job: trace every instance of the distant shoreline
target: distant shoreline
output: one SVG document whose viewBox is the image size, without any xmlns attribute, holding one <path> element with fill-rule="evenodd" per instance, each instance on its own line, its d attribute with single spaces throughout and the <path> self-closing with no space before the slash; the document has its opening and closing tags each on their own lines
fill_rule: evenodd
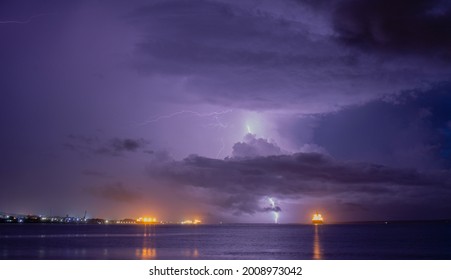
<svg viewBox="0 0 451 280">
<path fill-rule="evenodd" d="M 213 223 L 193 224 L 185 225 L 178 223 L 163 223 L 165 224 L 158 223 L 146 224 L 140 223 L 126 224 L 122 224 L 112 223 L 106 224 L 88 223 L 82 222 L 74 223 L 54 222 L 56 223 L 48 222 L 34 222 L 12 223 L 7 223 L 3 222 L 5 223 L 0 223 L 0 225 L 25 225 L 23 224 L 32 225 L 94 225 L 117 226 L 128 226 L 132 225 L 143 226 L 179 226 L 184 227 L 207 226 L 221 226 L 234 225 L 238 226 L 243 225 L 272 225 L 276 226 L 293 225 L 305 225 L 311 226 L 315 225 L 311 223 L 280 223 L 276 224 L 272 223 Z M 451 219 L 439 219 L 435 220 L 404 220 L 382 221 L 360 221 L 338 222 L 325 223 L 317 226 L 332 225 L 363 225 L 394 224 L 451 224 Z"/>
</svg>

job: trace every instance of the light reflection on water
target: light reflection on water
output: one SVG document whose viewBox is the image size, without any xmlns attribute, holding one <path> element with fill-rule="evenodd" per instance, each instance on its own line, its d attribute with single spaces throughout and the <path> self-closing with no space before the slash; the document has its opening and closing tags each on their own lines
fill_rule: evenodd
<svg viewBox="0 0 451 280">
<path fill-rule="evenodd" d="M 158 257 L 157 240 L 156 225 L 144 225 L 142 237 L 142 247 L 135 250 L 135 258 L 145 260 L 155 259 Z M 194 244 L 191 244 L 192 248 L 177 248 L 172 250 L 174 255 L 189 259 L 194 259 L 199 257 L 199 251 L 195 244 L 198 242 L 194 242 Z"/>
<path fill-rule="evenodd" d="M 223 253 L 230 251 L 234 254 L 247 250 L 261 250 L 278 251 L 270 246 L 265 249 L 260 247 L 261 242 L 266 243 L 266 239 L 259 238 L 263 235 L 255 235 L 247 227 L 231 228 L 223 228 L 169 227 L 165 228 L 152 225 L 146 225 L 135 227 L 74 227 L 30 226 L 12 227 L 10 232 L 2 231 L 0 235 L 0 247 L 3 259 L 141 259 L 145 260 L 158 259 L 182 259 L 223 258 Z M 211 257 L 206 255 L 206 251 Z"/>
<path fill-rule="evenodd" d="M 313 258 L 314 260 L 318 260 L 322 259 L 321 252 L 321 247 L 319 235 L 319 225 L 314 225 L 314 230 L 313 249 Z"/>
<path fill-rule="evenodd" d="M 136 254 L 135 254 L 137 259 L 141 259 L 146 260 L 151 259 L 155 259 L 157 255 L 156 253 L 156 249 L 154 248 L 143 248 L 141 249 L 136 249 Z"/>
<path fill-rule="evenodd" d="M 405 225 L 289 225 L 238 225 L 171 226 L 151 225 L 110 226 L 98 225 L 75 226 L 49 225 L 0 225 L 0 259 L 179 259 L 361 259 L 451 259 L 450 225 L 411 224 Z"/>
<path fill-rule="evenodd" d="M 155 225 L 144 225 L 143 239 L 142 244 L 143 242 L 142 248 L 136 250 L 136 257 L 140 259 L 146 260 L 147 259 L 155 259 L 157 256 L 155 241 L 156 230 Z"/>
</svg>

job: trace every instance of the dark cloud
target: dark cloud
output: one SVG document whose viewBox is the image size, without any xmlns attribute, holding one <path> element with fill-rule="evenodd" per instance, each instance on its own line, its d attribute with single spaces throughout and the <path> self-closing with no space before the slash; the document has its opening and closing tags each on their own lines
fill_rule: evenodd
<svg viewBox="0 0 451 280">
<path fill-rule="evenodd" d="M 111 141 L 111 145 L 114 150 L 118 152 L 125 151 L 135 152 L 136 151 L 140 148 L 145 145 L 146 141 L 142 139 L 134 140 L 136 139 L 120 139 L 116 138 Z"/>
<path fill-rule="evenodd" d="M 279 206 L 275 206 L 273 207 L 266 207 L 261 210 L 264 212 L 281 212 L 282 210 Z"/>
<path fill-rule="evenodd" d="M 252 134 L 247 134 L 245 137 L 243 142 L 239 142 L 234 144 L 232 150 L 233 148 L 232 155 L 234 157 L 252 157 L 261 156 L 278 155 L 282 154 L 281 148 L 274 142 L 270 143 L 267 139 L 260 138 L 256 138 L 256 135 Z"/>
<path fill-rule="evenodd" d="M 213 205 L 221 209 L 226 212 L 231 212 L 235 215 L 250 214 L 254 214 L 262 211 L 262 208 L 259 202 L 254 195 L 248 193 L 242 192 L 233 192 L 229 193 L 223 192 L 218 195 L 213 195 L 213 197 L 210 201 Z"/>
<path fill-rule="evenodd" d="M 122 139 L 118 138 L 113 138 L 115 139 L 112 139 L 107 143 L 103 146 L 96 149 L 96 153 L 115 156 L 121 155 L 125 152 L 135 152 L 140 150 L 147 145 L 147 142 L 143 139 L 132 139 L 126 138 Z"/>
<path fill-rule="evenodd" d="M 131 203 L 136 201 L 140 199 L 140 194 L 127 188 L 122 183 L 118 182 L 117 183 L 109 184 L 99 187 L 90 187 L 84 188 L 85 192 L 93 196 L 108 200 L 111 200 L 116 202 L 127 203 Z"/>
<path fill-rule="evenodd" d="M 363 11 L 370 10 L 376 1 L 337 1 L 335 5 L 317 5 L 311 10 L 311 1 L 292 6 L 290 1 L 278 3 L 268 7 L 263 4 L 253 6 L 202 0 L 188 2 L 174 0 L 157 2 L 137 9 L 126 18 L 142 32 L 141 41 L 137 43 L 133 65 L 136 69 L 156 79 L 163 76 L 173 80 L 183 88 L 183 95 L 177 93 L 177 99 L 190 102 L 194 99 L 215 105 L 252 109 L 280 109 L 311 113 L 337 110 L 343 106 L 365 102 L 387 95 L 396 94 L 403 90 L 416 88 L 428 83 L 448 79 L 451 65 L 426 57 L 405 56 L 402 52 L 396 59 L 377 53 L 356 51 L 341 42 L 357 45 L 358 38 L 370 35 L 352 35 L 351 31 L 346 31 L 347 13 L 352 13 L 349 17 L 350 25 L 360 26 L 358 15 L 362 15 L 363 20 L 367 20 L 365 13 L 359 14 L 358 3 L 365 2 Z M 166 89 L 162 98 L 169 100 L 175 97 Z M 438 48 L 446 48 L 440 41 L 435 43 Z M 397 10 L 402 4 L 392 4 Z M 349 11 L 340 7 L 350 5 Z M 391 7 L 384 10 L 391 14 Z M 445 35 L 449 38 L 448 34 L 436 34 L 431 36 Z"/>
<path fill-rule="evenodd" d="M 235 158 L 223 160 L 211 159 L 193 155 L 182 161 L 172 161 L 165 164 L 151 165 L 149 169 L 151 175 L 155 178 L 182 185 L 190 185 L 220 192 L 226 197 L 223 204 L 236 211 L 242 211 L 246 213 L 255 213 L 262 209 L 258 204 L 258 200 L 269 195 L 286 198 L 339 196 L 343 195 L 361 197 L 373 196 L 396 197 L 401 195 L 405 198 L 430 192 L 450 196 L 451 177 L 449 172 L 424 173 L 411 169 L 401 169 L 365 163 L 340 162 L 321 154 L 311 153 L 297 153 L 299 154 L 246 158 Z"/>
<path fill-rule="evenodd" d="M 79 153 L 84 156 L 88 156 L 94 154 L 114 156 L 120 156 L 127 152 L 133 152 L 142 151 L 146 147 L 148 143 L 146 140 L 142 139 L 118 138 L 114 138 L 107 141 L 102 140 L 96 137 L 91 137 L 80 135 L 68 135 L 68 141 L 63 145 L 68 149 Z"/>
<path fill-rule="evenodd" d="M 343 160 L 363 161 L 398 167 L 426 169 L 447 168 L 451 165 L 451 129 L 450 125 L 451 113 L 449 109 L 451 105 L 450 91 L 451 87 L 450 83 L 443 83 L 425 91 L 416 91 L 406 92 L 388 100 L 381 99 L 357 106 L 351 106 L 330 114 L 313 115 L 299 119 L 291 123 L 287 122 L 281 126 L 282 133 L 300 145 L 311 142 L 323 147 L 329 154 L 338 159 Z M 310 138 L 302 138 L 308 133 Z"/>
<path fill-rule="evenodd" d="M 338 1 L 333 14 L 333 25 L 338 34 L 339 39 L 349 44 L 370 50 L 419 53 L 423 55 L 430 55 L 451 58 L 451 6 L 449 1 L 437 0 L 399 0 L 395 1 L 385 0 L 371 0 L 365 1 L 351 0 Z"/>
</svg>

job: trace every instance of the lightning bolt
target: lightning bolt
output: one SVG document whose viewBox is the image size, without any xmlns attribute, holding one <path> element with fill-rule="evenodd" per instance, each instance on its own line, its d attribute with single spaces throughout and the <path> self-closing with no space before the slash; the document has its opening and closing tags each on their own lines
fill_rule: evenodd
<svg viewBox="0 0 451 280">
<path fill-rule="evenodd" d="M 279 217 L 279 213 L 275 211 L 273 211 L 274 217 L 274 223 L 276 223 L 277 225 Z M 270 197 L 268 197 L 268 199 L 273 209 L 275 209 L 276 206 L 274 200 Z"/>
<path fill-rule="evenodd" d="M 154 118 L 138 124 L 139 126 L 143 126 L 148 125 L 152 123 L 156 123 L 160 121 L 173 118 L 182 115 L 193 115 L 201 118 L 208 117 L 214 117 L 215 123 L 209 124 L 205 126 L 211 127 L 222 128 L 226 128 L 229 126 L 220 121 L 220 116 L 226 114 L 233 112 L 233 109 L 226 109 L 228 110 L 210 112 L 208 113 L 203 113 L 195 111 L 187 110 L 178 111 L 170 114 L 165 115 L 161 115 Z M 220 158 L 220 154 L 222 153 L 225 148 L 224 138 L 221 138 L 221 146 L 217 153 L 217 158 Z"/>
<path fill-rule="evenodd" d="M 248 125 L 246 125 L 247 131 L 250 135 L 252 133 L 250 125 L 246 124 Z"/>
<path fill-rule="evenodd" d="M 0 24 L 27 24 L 29 23 L 35 18 L 51 15 L 54 15 L 51 13 L 44 13 L 40 14 L 34 15 L 30 17 L 26 20 L 22 21 L 17 20 L 1 21 L 0 20 Z"/>
<path fill-rule="evenodd" d="M 229 125 L 225 124 L 220 120 L 218 115 L 217 115 L 215 116 L 214 117 L 216 122 L 211 124 L 206 125 L 209 127 L 210 127 L 227 128 L 228 126 Z"/>
<path fill-rule="evenodd" d="M 217 158 L 220 158 L 220 155 L 223 151 L 225 147 L 224 138 L 221 138 L 221 145 L 222 145 L 220 149 L 217 154 Z"/>
</svg>

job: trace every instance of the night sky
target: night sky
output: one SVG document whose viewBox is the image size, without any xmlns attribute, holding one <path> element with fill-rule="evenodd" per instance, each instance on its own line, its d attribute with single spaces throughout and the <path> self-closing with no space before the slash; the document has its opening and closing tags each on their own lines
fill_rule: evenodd
<svg viewBox="0 0 451 280">
<path fill-rule="evenodd" d="M 308 222 L 315 210 L 321 212 L 327 222 L 370 220 L 436 219 L 451 218 L 451 2 L 435 0 L 326 0 L 154 1 L 11 1 L 0 1 L 0 212 L 82 216 L 86 209 L 89 217 L 132 218 L 147 215 L 168 221 L 199 218 L 206 222 L 272 222 L 276 211 L 281 223 Z"/>
</svg>

